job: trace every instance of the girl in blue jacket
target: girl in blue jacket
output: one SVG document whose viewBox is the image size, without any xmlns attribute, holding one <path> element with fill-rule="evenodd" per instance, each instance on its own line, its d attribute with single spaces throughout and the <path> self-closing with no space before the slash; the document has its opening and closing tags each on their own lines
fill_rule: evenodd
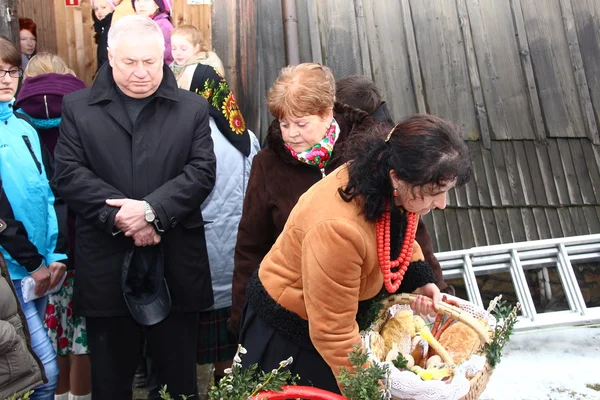
<svg viewBox="0 0 600 400">
<path fill-rule="evenodd" d="M 25 120 L 17 117 L 13 112 L 13 102 L 19 79 L 22 75 L 20 54 L 8 39 L 0 36 L 0 216 L 8 226 L 0 235 L 0 249 L 5 259 L 18 296 L 27 320 L 34 352 L 44 365 L 46 384 L 35 388 L 32 399 L 53 399 L 58 375 L 55 352 L 42 321 L 46 306 L 45 293 L 59 283 L 66 271 L 68 240 L 64 234 L 66 230 L 66 207 L 55 195 L 49 184 L 50 170 L 49 159 L 34 128 Z M 30 275 L 35 280 L 35 292 L 39 299 L 24 303 L 20 280 Z"/>
</svg>

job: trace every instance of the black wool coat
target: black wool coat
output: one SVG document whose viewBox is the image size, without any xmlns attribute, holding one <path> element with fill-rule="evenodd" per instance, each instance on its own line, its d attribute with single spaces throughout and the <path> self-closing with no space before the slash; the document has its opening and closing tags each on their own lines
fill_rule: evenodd
<svg viewBox="0 0 600 400">
<path fill-rule="evenodd" d="M 59 140 L 55 151 L 56 167 L 54 183 L 70 208 L 77 214 L 75 259 L 77 266 L 74 297 L 75 311 L 85 317 L 125 316 L 129 313 L 123 298 L 120 281 L 124 253 L 133 246 L 133 239 L 114 233 L 114 218 L 119 209 L 105 205 L 105 199 L 129 198 L 148 201 L 154 209 L 165 231 L 162 240 L 165 262 L 165 275 L 176 312 L 194 312 L 209 308 L 213 303 L 212 287 L 204 234 L 204 223 L 200 206 L 214 188 L 216 165 L 209 125 L 208 103 L 203 97 L 178 88 L 174 77 L 168 67 L 163 68 L 164 77 L 152 99 L 141 112 L 134 125 L 129 118 L 113 78 L 112 69 L 107 62 L 100 70 L 91 88 L 68 95 L 64 98 Z"/>
</svg>

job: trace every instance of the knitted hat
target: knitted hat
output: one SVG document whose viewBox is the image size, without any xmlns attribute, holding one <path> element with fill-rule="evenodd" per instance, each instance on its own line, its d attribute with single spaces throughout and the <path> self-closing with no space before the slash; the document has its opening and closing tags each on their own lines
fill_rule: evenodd
<svg viewBox="0 0 600 400">
<path fill-rule="evenodd" d="M 111 7 L 113 10 L 116 7 L 113 1 L 114 0 L 106 0 L 107 2 Z M 94 0 L 90 0 L 91 7 L 93 8 L 94 4 Z"/>
</svg>

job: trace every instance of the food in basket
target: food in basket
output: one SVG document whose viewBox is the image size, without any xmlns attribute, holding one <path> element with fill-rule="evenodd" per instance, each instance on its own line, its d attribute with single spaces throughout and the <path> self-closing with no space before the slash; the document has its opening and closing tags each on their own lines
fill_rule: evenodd
<svg viewBox="0 0 600 400">
<path fill-rule="evenodd" d="M 415 362 L 415 364 L 423 366 L 421 363 L 424 358 L 426 358 L 429 348 L 428 344 L 421 336 L 416 335 L 412 341 L 412 348 L 411 355 Z"/>
<path fill-rule="evenodd" d="M 449 365 L 453 365 L 455 364 L 453 359 L 443 346 L 439 343 L 437 339 L 435 339 L 428 327 L 424 326 L 419 332 L 419 335 L 425 339 L 428 343 L 431 348 L 441 357 L 445 364 Z"/>
<path fill-rule="evenodd" d="M 415 334 L 415 326 L 412 311 L 410 310 L 403 310 L 398 312 L 386 323 L 381 331 L 381 335 L 385 342 L 386 352 L 389 352 L 392 348 L 393 344 L 397 344 L 400 348 L 402 354 L 408 354 L 411 350 L 411 341 Z"/>
<path fill-rule="evenodd" d="M 383 338 L 378 332 L 373 332 L 370 338 L 370 345 L 371 351 L 373 355 L 377 360 L 381 361 L 385 360 L 386 356 L 386 352 L 385 343 Z"/>
<path fill-rule="evenodd" d="M 459 363 L 469 358 L 473 353 L 478 351 L 481 345 L 481 342 L 477 333 L 472 328 L 461 322 L 456 322 L 447 328 L 441 335 L 438 342 L 444 347 L 456 363 Z"/>
</svg>

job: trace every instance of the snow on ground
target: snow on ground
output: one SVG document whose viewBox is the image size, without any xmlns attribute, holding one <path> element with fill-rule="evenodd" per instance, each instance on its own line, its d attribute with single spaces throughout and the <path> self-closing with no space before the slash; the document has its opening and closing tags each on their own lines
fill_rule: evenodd
<svg viewBox="0 0 600 400">
<path fill-rule="evenodd" d="M 558 330 L 515 333 L 505 348 L 504 354 L 480 400 L 595 400 L 600 400 L 600 326 L 570 328 Z M 595 386 L 595 390 L 587 386 Z"/>
</svg>

